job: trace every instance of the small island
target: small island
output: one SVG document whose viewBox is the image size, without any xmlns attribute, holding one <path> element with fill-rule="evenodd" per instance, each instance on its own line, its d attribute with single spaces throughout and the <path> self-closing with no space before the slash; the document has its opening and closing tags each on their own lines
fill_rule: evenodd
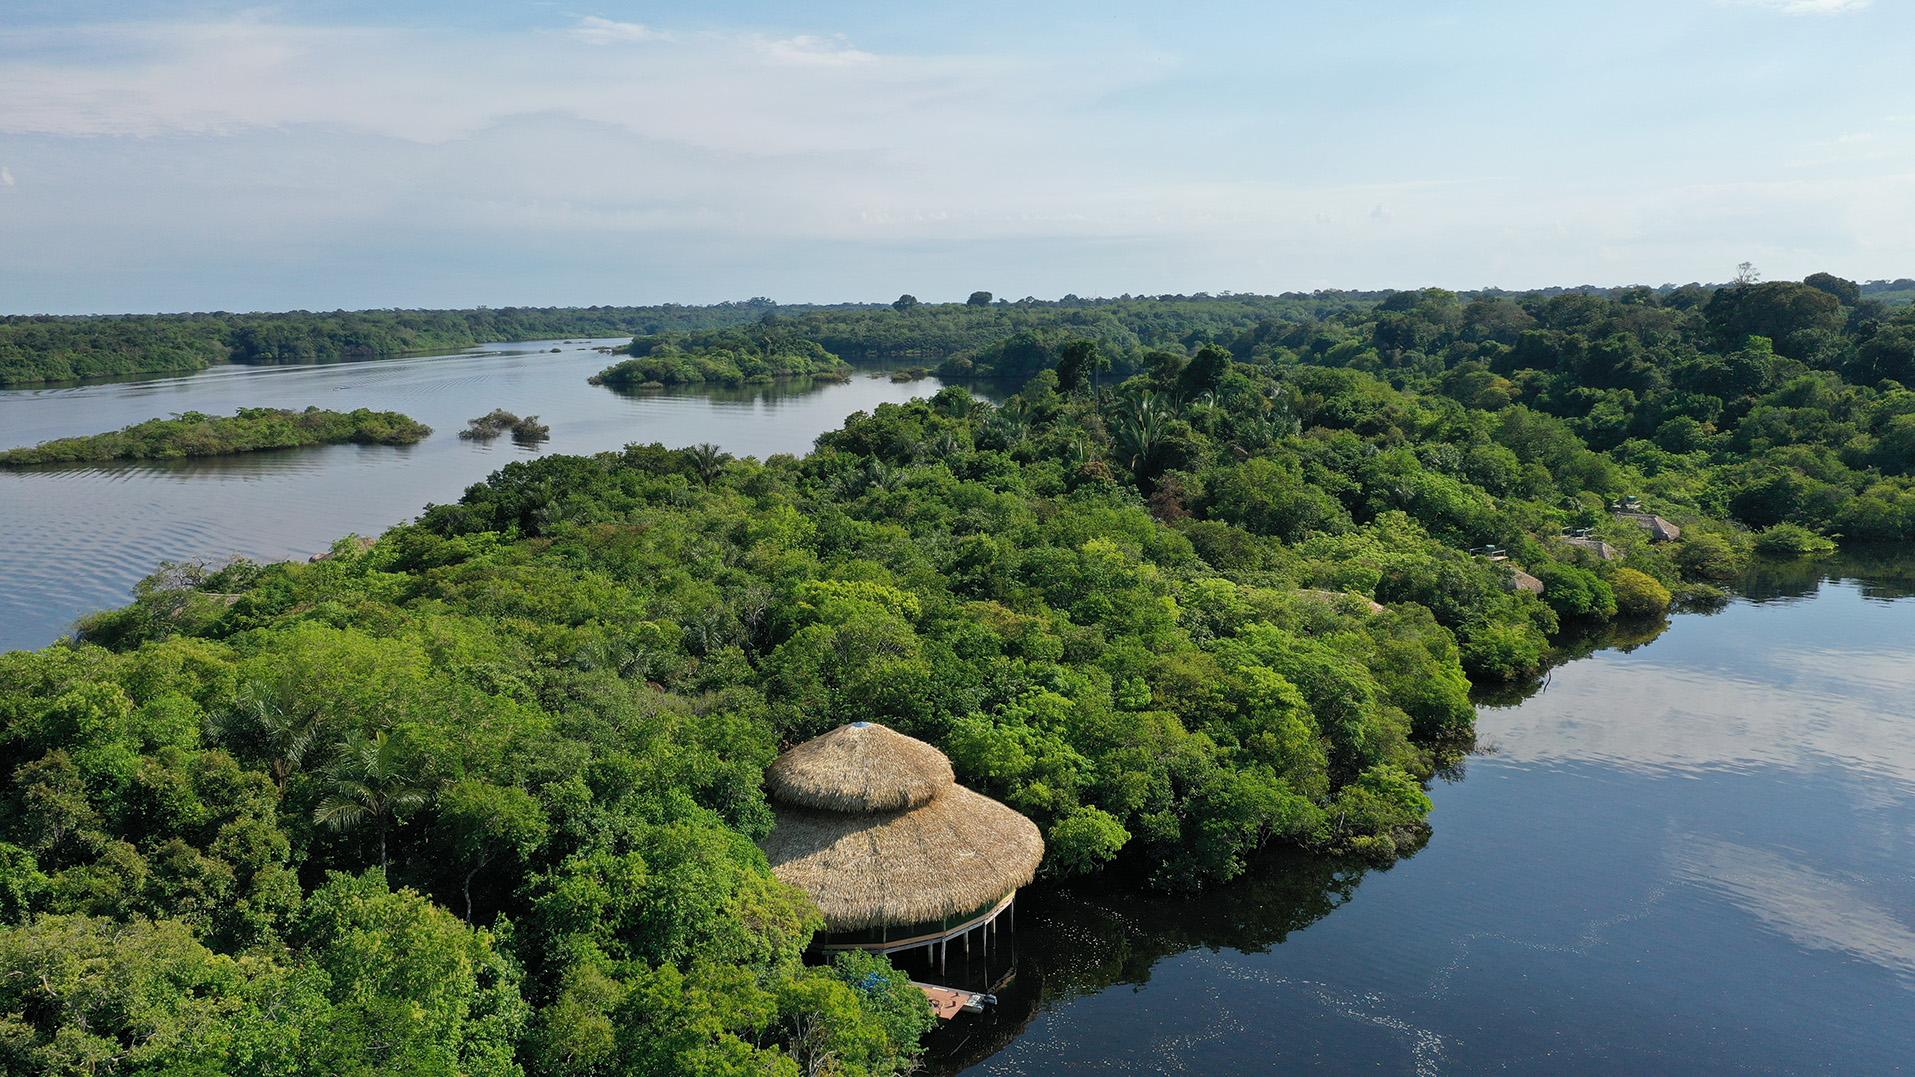
<svg viewBox="0 0 1915 1077">
<path fill-rule="evenodd" d="M 590 383 L 618 389 L 657 388 L 673 385 L 717 383 L 733 387 L 785 377 L 802 377 L 842 381 L 850 377 L 850 364 L 817 342 L 778 326 L 759 325 L 689 333 L 676 333 L 637 337 L 626 350 L 632 357 L 609 367 L 589 379 Z"/>
<path fill-rule="evenodd" d="M 261 407 L 240 409 L 232 416 L 214 416 L 192 410 L 166 419 L 155 419 L 98 435 L 56 439 L 36 446 L 0 452 L 0 466 L 16 467 L 36 464 L 161 459 L 226 455 L 255 451 L 342 443 L 410 445 L 427 437 L 432 429 L 399 412 L 364 409 L 342 412 L 310 407 L 302 411 Z"/>
<path fill-rule="evenodd" d="M 478 441 L 491 441 L 510 431 L 515 442 L 524 445 L 540 443 L 550 439 L 550 426 L 539 421 L 536 415 L 520 416 L 502 409 L 496 409 L 486 415 L 469 420 L 467 427 L 458 434 L 462 439 Z"/>
</svg>

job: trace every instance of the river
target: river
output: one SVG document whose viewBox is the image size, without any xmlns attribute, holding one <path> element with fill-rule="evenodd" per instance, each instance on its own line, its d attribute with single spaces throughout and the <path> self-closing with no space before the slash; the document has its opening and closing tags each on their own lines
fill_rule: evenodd
<svg viewBox="0 0 1915 1077">
<path fill-rule="evenodd" d="M 165 561 L 305 558 L 350 532 L 372 535 L 413 517 L 428 503 L 455 501 L 465 488 L 512 460 L 539 453 L 592 453 L 652 440 L 676 447 L 710 441 L 739 456 L 807 452 L 818 435 L 839 426 L 850 413 L 938 391 L 936 378 L 900 384 L 865 371 L 846 383 L 791 381 L 733 389 L 705 386 L 626 394 L 588 384 L 586 378 L 615 360 L 594 348 L 628 341 L 533 341 L 446 355 L 318 365 L 222 366 L 186 375 L 139 378 L 104 384 L 0 391 L 0 449 L 31 445 L 53 438 L 98 433 L 189 410 L 226 415 L 243 406 L 370 408 L 401 411 L 435 428 L 432 438 L 409 447 L 340 445 L 200 459 L 0 470 L 0 650 L 43 646 L 66 632 L 82 614 L 127 603 L 134 585 Z M 468 420 L 497 408 L 538 416 L 551 426 L 552 439 L 530 450 L 506 438 L 485 444 L 456 437 Z"/>
<path fill-rule="evenodd" d="M 1386 1073 L 1894 1073 L 1915 1058 L 1915 560 L 1908 552 L 1767 569 L 1742 582 L 1739 597 L 1709 615 L 1679 614 L 1660 635 L 1638 632 L 1554 670 L 1545 684 L 1480 707 L 1477 751 L 1435 786 L 1434 838 L 1423 850 L 1385 870 L 1272 857 L 1239 883 L 1184 901 L 1108 886 L 1032 892 L 1021 900 L 1015 942 L 998 955 L 1017 973 L 996 1012 L 937 1033 L 933 1069 L 981 1074 L 1250 1073 L 1325 1070 Z"/>
</svg>

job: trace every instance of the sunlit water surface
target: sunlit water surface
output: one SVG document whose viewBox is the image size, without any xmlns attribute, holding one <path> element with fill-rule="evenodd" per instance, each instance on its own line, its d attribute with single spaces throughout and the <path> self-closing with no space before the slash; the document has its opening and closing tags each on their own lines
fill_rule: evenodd
<svg viewBox="0 0 1915 1077">
<path fill-rule="evenodd" d="M 1773 572 L 1744 582 L 1744 596 L 1711 615 L 1681 615 L 1654 641 L 1568 663 L 1525 701 L 1481 709 L 1478 754 L 1433 790 L 1435 838 L 1423 851 L 1385 871 L 1285 860 L 1264 864 L 1243 883 L 1184 902 L 1106 888 L 1030 894 L 1019 914 L 1014 979 L 997 1014 L 948 1027 L 935 1040 L 937 1068 L 988 1074 L 1248 1073 L 1317 1070 L 1393 1073 L 1891 1073 L 1915 1066 L 1915 597 L 1915 560 L 1903 555 Z"/>
<path fill-rule="evenodd" d="M 737 455 L 801 454 L 853 412 L 933 393 L 942 386 L 933 378 L 903 384 L 861 373 L 847 383 L 786 382 L 731 390 L 713 387 L 625 394 L 587 384 L 587 377 L 615 360 L 592 347 L 621 341 L 527 342 L 456 355 L 305 366 L 223 366 L 187 375 L 61 388 L 0 391 L 0 449 L 31 445 L 53 438 L 98 433 L 188 410 L 227 415 L 242 406 L 369 408 L 401 411 L 435 428 L 430 439 L 410 447 L 329 446 L 191 460 L 0 470 L 0 649 L 45 646 L 85 613 L 126 603 L 134 584 L 166 561 L 305 558 L 350 532 L 371 535 L 413 517 L 428 503 L 455 501 L 465 488 L 508 462 L 540 453 L 592 453 L 652 440 L 676 447 L 710 441 Z M 466 421 L 497 408 L 541 416 L 553 437 L 532 450 L 506 437 L 486 444 L 457 438 Z"/>
</svg>

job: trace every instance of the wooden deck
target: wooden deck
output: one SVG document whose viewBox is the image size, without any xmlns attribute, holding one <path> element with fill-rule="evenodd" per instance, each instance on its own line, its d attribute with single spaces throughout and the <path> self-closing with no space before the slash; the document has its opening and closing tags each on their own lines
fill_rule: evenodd
<svg viewBox="0 0 1915 1077">
<path fill-rule="evenodd" d="M 995 1002 L 995 996 L 916 981 L 911 982 L 922 990 L 940 1019 L 949 1020 L 962 1012 L 981 1012 L 985 1006 Z"/>
</svg>

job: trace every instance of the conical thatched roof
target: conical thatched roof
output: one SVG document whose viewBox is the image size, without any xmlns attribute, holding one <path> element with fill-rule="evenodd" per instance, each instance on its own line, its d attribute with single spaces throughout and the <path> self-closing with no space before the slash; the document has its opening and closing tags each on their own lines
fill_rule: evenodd
<svg viewBox="0 0 1915 1077">
<path fill-rule="evenodd" d="M 925 804 L 956 780 L 948 758 L 932 745 L 873 723 L 862 722 L 846 725 L 789 749 L 774 762 L 766 774 L 767 789 L 775 799 L 791 805 L 841 812 L 895 811 Z"/>
<path fill-rule="evenodd" d="M 844 727 L 791 749 L 774 763 L 767 777 L 776 816 L 775 829 L 761 844 L 777 877 L 808 892 L 824 913 L 828 931 L 845 932 L 890 925 L 913 925 L 981 911 L 1031 881 L 1043 856 L 1043 839 L 1033 822 L 1006 806 L 956 784 L 947 759 L 932 746 L 874 724 Z M 872 803 L 897 804 L 888 810 L 833 807 Z"/>
</svg>

